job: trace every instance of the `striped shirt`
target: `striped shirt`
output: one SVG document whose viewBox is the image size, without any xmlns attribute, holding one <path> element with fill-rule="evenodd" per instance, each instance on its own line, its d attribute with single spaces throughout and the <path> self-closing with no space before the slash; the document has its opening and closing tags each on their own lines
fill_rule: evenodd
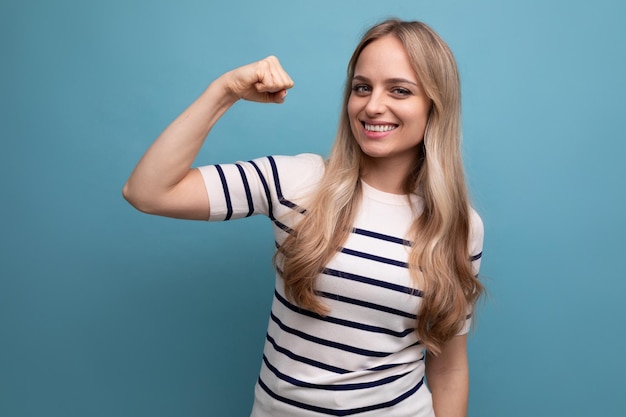
<svg viewBox="0 0 626 417">
<path fill-rule="evenodd" d="M 381 192 L 362 182 L 363 196 L 351 233 L 343 246 L 331 260 L 316 281 L 316 288 L 331 312 L 323 317 L 294 305 L 284 294 L 282 278 L 277 274 L 274 294 L 259 377 L 256 386 L 252 417 L 392 416 L 434 417 L 431 395 L 424 383 L 424 348 L 414 331 L 417 311 L 423 294 L 413 283 L 407 267 L 409 243 L 406 239 L 412 222 L 422 209 L 422 199 L 416 195 L 404 196 Z M 200 167 L 210 200 L 212 221 L 228 220 L 262 214 L 271 218 L 277 246 L 282 243 L 290 231 L 305 214 L 302 201 L 314 191 L 324 171 L 324 163 L 320 155 L 303 154 L 292 157 L 274 156 L 233 164 Z M 478 273 L 483 235 L 482 221 L 473 210 L 470 247 L 474 268 Z M 460 335 L 469 331 L 469 317 Z"/>
</svg>

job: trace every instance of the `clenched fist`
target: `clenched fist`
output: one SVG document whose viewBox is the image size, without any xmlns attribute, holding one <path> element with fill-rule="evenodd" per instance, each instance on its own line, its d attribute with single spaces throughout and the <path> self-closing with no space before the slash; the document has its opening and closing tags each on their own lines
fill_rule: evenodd
<svg viewBox="0 0 626 417">
<path fill-rule="evenodd" d="M 242 99 L 250 101 L 266 103 L 282 103 L 287 95 L 287 90 L 293 87 L 294 83 L 286 72 L 282 67 L 278 59 L 272 55 L 264 59 L 235 69 L 226 73 L 221 77 L 227 92 L 238 99 Z"/>
</svg>

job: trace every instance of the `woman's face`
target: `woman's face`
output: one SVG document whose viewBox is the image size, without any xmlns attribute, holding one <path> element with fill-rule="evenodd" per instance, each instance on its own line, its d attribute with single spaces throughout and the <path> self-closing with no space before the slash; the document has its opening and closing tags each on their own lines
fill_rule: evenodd
<svg viewBox="0 0 626 417">
<path fill-rule="evenodd" d="M 418 147 L 423 140 L 431 102 L 426 96 L 416 75 L 412 68 L 407 54 L 402 44 L 396 37 L 389 35 L 372 42 L 364 48 L 356 63 L 347 110 L 353 135 L 365 155 L 380 162 L 389 161 L 399 168 L 407 168 L 413 165 L 419 154 Z"/>
</svg>

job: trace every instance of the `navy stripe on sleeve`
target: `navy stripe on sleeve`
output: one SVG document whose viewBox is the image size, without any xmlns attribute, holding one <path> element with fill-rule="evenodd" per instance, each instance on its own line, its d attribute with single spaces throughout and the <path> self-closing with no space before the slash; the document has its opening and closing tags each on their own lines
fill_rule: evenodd
<svg viewBox="0 0 626 417">
<path fill-rule="evenodd" d="M 294 230 L 292 229 L 283 223 L 275 219 L 274 218 L 273 222 L 277 227 L 290 234 Z M 278 246 L 277 247 L 278 249 Z"/>
<path fill-rule="evenodd" d="M 219 175 L 223 188 L 225 198 L 226 202 L 227 210 L 225 221 L 230 219 L 233 213 L 232 204 L 227 182 L 224 174 L 223 170 L 220 165 L 214 165 Z"/>
<path fill-rule="evenodd" d="M 249 184 L 244 170 L 242 166 L 238 164 L 235 164 L 241 176 L 242 181 L 244 188 L 248 204 L 249 209 L 247 215 L 246 213 L 246 217 L 247 217 L 251 216 L 254 212 L 254 205 L 251 193 Z"/>
<path fill-rule="evenodd" d="M 470 261 L 472 262 L 482 258 L 482 252 L 479 253 L 470 257 Z"/>
<path fill-rule="evenodd" d="M 266 196 L 268 207 L 268 215 L 272 221 L 276 220 L 273 214 L 273 209 L 271 195 L 269 187 L 267 181 L 264 176 L 262 172 L 258 166 L 254 161 L 248 161 L 255 169 L 263 186 Z"/>
<path fill-rule="evenodd" d="M 301 208 L 296 204 L 284 198 L 281 187 L 280 182 L 278 171 L 275 160 L 272 156 L 267 156 L 268 160 L 271 166 L 273 176 L 274 184 L 280 204 L 290 208 L 296 210 L 301 213 L 305 213 L 307 211 Z"/>
</svg>

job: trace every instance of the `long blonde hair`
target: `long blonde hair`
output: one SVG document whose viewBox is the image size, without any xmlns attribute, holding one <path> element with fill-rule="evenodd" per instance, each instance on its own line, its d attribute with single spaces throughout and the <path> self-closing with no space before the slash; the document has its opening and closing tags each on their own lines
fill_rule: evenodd
<svg viewBox="0 0 626 417">
<path fill-rule="evenodd" d="M 406 180 L 405 189 L 407 193 L 419 191 L 424 199 L 424 212 L 414 220 L 410 235 L 412 246 L 409 255 L 409 271 L 415 282 L 422 284 L 424 292 L 416 327 L 419 337 L 430 352 L 437 354 L 445 342 L 461 330 L 468 313 L 484 289 L 472 271 L 468 246 L 470 227 L 470 211 L 460 151 L 460 83 L 455 60 L 447 45 L 431 28 L 420 22 L 408 22 L 392 19 L 378 24 L 365 33 L 350 59 L 337 135 L 320 186 L 307 207 L 307 214 L 277 250 L 274 263 L 284 279 L 286 295 L 300 306 L 323 315 L 330 311 L 317 295 L 315 289 L 316 278 L 348 237 L 361 196 L 360 173 L 363 166 L 363 153 L 354 138 L 346 109 L 351 92 L 351 85 L 357 60 L 365 47 L 375 40 L 390 35 L 400 40 L 405 47 L 414 70 L 431 102 L 431 109 L 417 165 Z"/>
</svg>

